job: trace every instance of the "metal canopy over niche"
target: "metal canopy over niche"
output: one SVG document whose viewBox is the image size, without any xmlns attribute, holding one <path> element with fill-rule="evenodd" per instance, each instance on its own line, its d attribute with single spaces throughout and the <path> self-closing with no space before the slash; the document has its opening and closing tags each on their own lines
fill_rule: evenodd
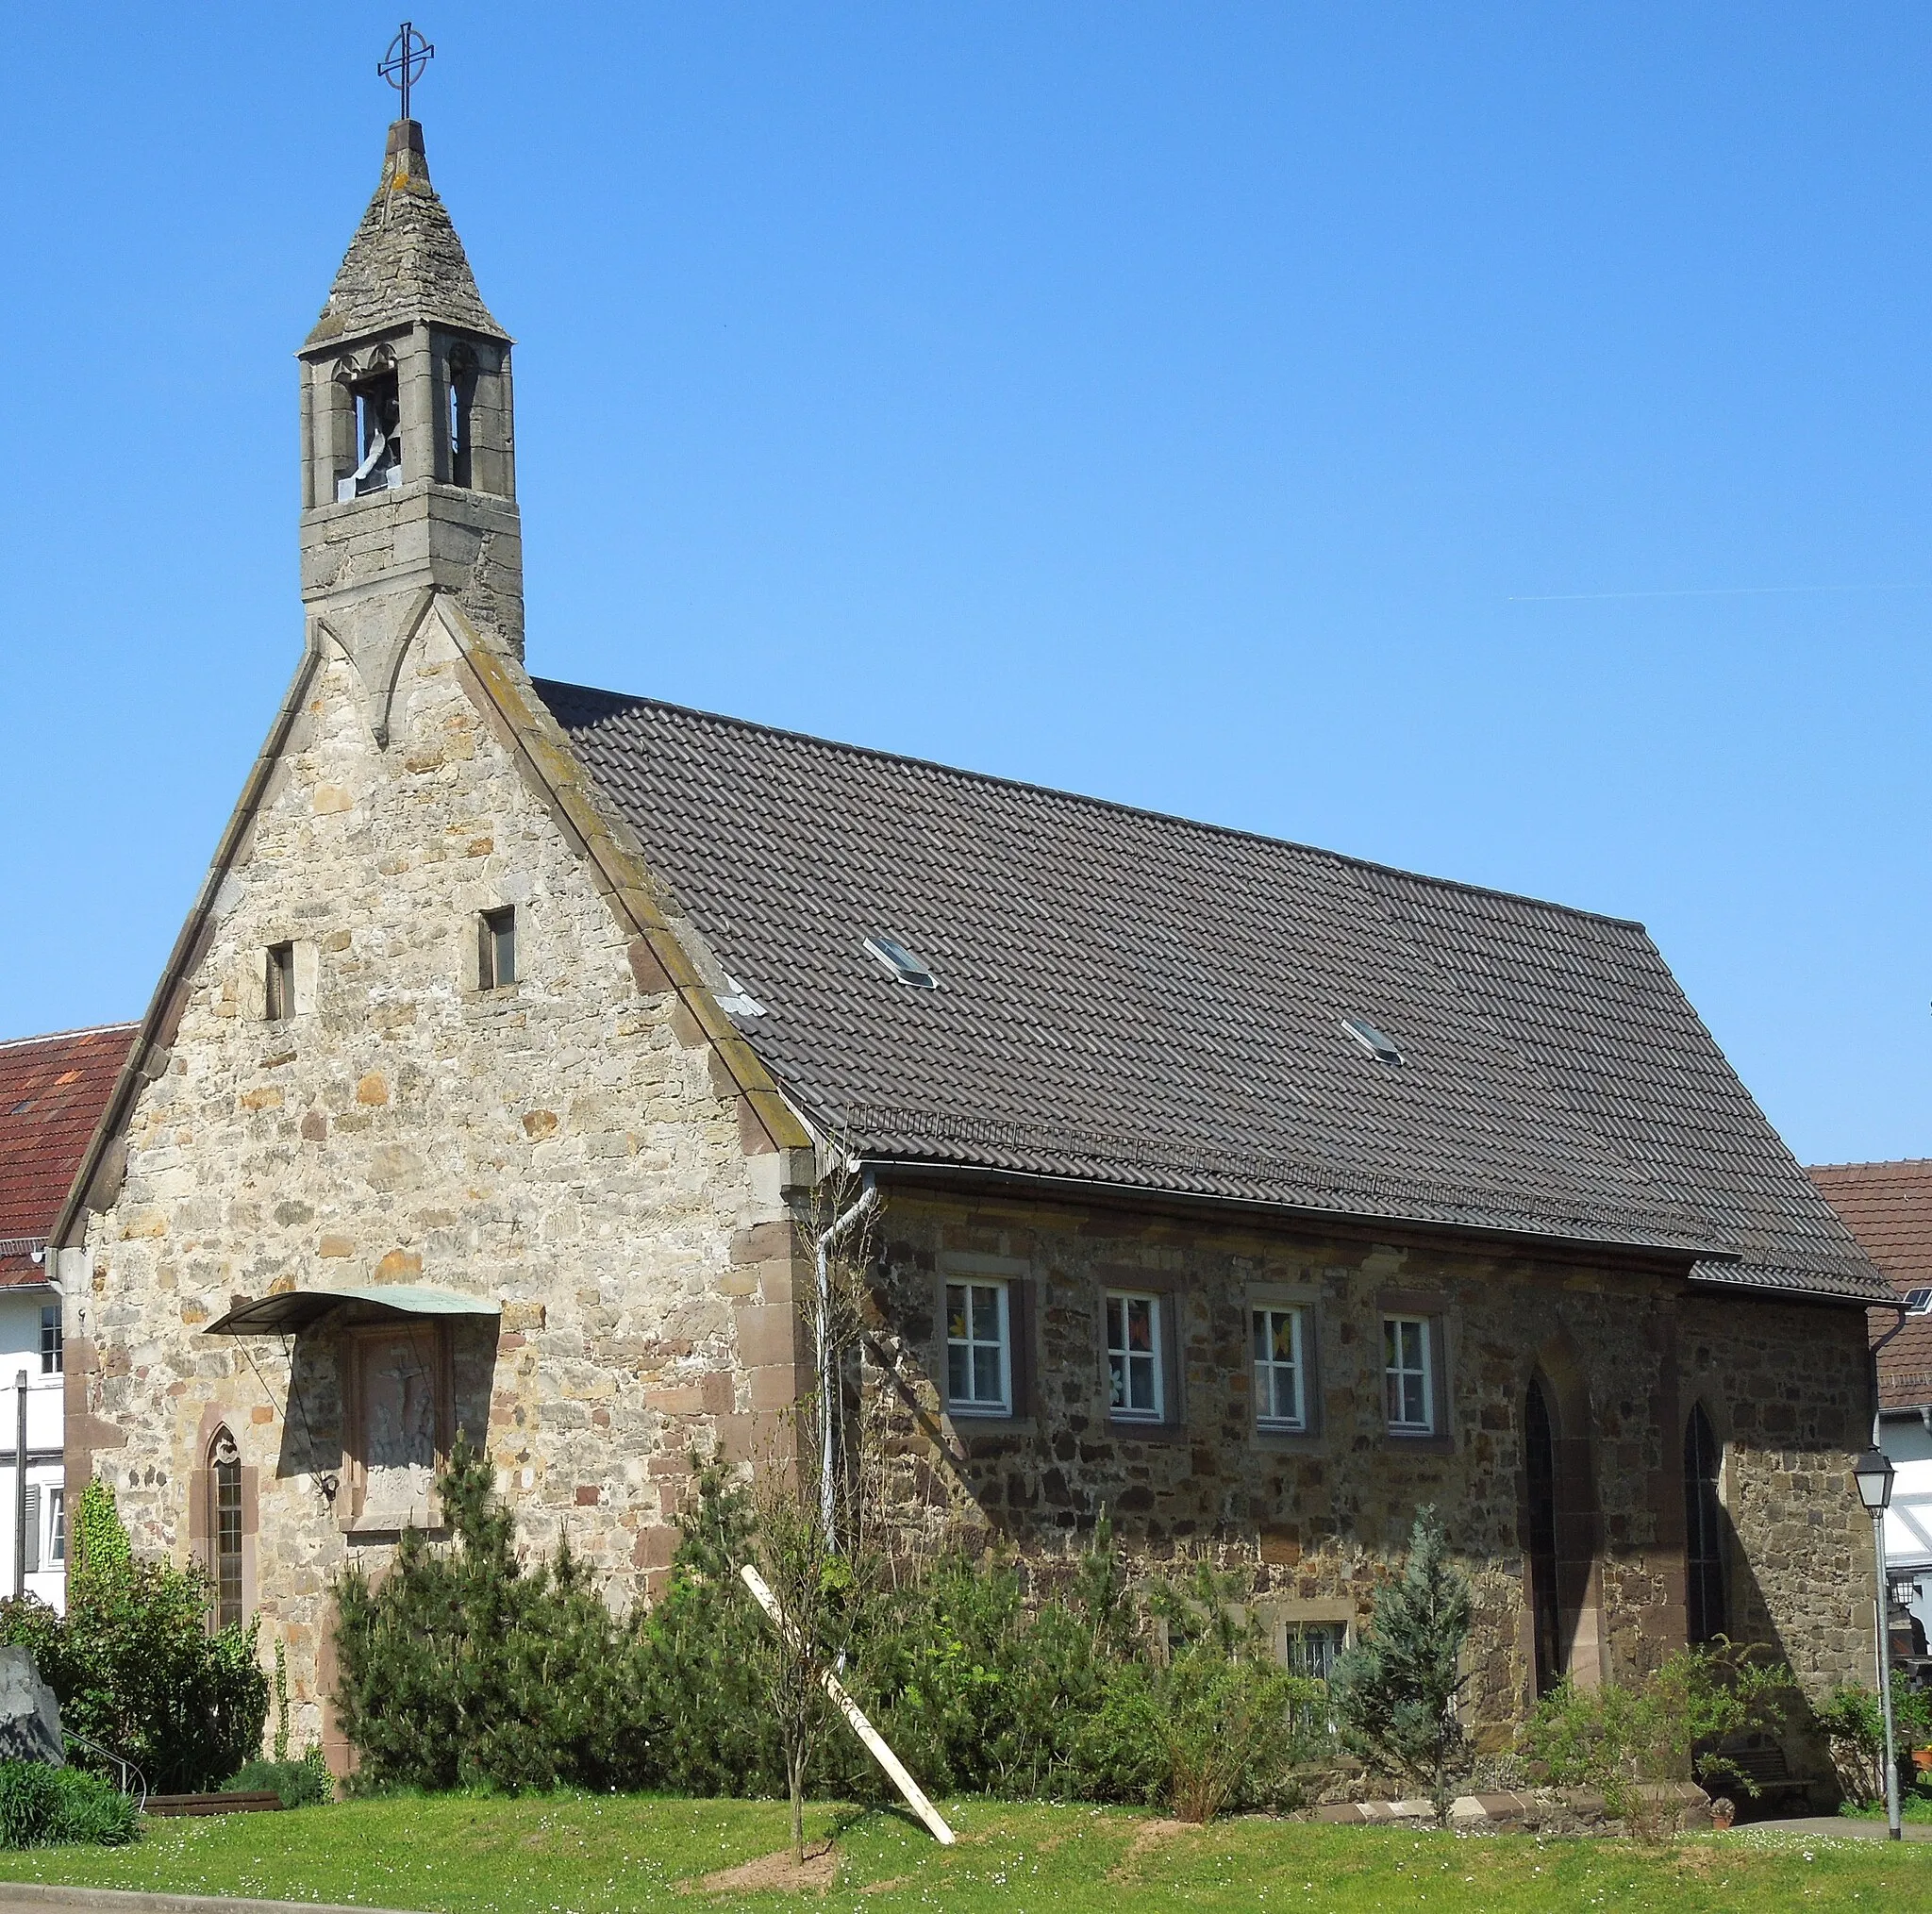
<svg viewBox="0 0 1932 1914">
<path fill-rule="evenodd" d="M 300 1333 L 328 1312 L 345 1304 L 365 1304 L 392 1315 L 407 1317 L 501 1316 L 501 1304 L 493 1299 L 420 1285 L 350 1286 L 312 1285 L 235 1304 L 222 1318 L 208 1325 L 205 1334 Z"/>
</svg>

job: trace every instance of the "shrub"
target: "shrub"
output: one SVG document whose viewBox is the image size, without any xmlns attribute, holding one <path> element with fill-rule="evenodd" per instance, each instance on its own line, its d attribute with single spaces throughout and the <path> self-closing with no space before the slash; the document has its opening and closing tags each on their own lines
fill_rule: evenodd
<svg viewBox="0 0 1932 1914">
<path fill-rule="evenodd" d="M 753 1516 L 747 1497 L 719 1468 L 700 1470 L 694 1496 L 678 1517 L 680 1538 L 665 1593 L 629 1639 L 626 1679 L 633 1689 L 651 1785 L 689 1795 L 769 1796 L 785 1792 L 785 1769 L 775 1723 L 764 1704 L 753 1645 L 754 1631 L 766 1626 L 736 1577 L 736 1565 L 746 1558 Z"/>
<path fill-rule="evenodd" d="M 867 1701 L 890 1743 L 941 1792 L 973 1791 L 1024 1797 L 1058 1793 L 1094 1799 L 1141 1800 L 1153 1785 L 1145 1736 L 1122 1724 L 1135 1704 L 1126 1690 L 1112 1693 L 1123 1669 L 1141 1655 L 1140 1614 L 1129 1598 L 1105 1520 L 1089 1548 L 1030 1605 L 1019 1565 L 1000 1556 L 943 1557 L 886 1601 L 873 1624 L 881 1638 L 870 1658 L 873 1686 Z M 1112 1719 L 1101 1720 L 1112 1696 Z"/>
<path fill-rule="evenodd" d="M 1840 1684 L 1815 1710 L 1816 1721 L 1825 1736 L 1841 1787 L 1847 1797 L 1861 1804 L 1884 1799 L 1885 1791 L 1883 1758 L 1884 1729 L 1881 1701 L 1876 1691 L 1856 1684 Z M 1932 1694 L 1895 1679 L 1892 1688 L 1894 1760 L 1898 1763 L 1901 1797 L 1907 1795 L 1917 1781 L 1909 1752 L 1932 1739 Z"/>
<path fill-rule="evenodd" d="M 29 1597 L 0 1603 L 0 1640 L 26 1646 L 59 1702 L 64 1728 L 133 1762 L 154 1792 L 193 1791 L 212 1787 L 259 1749 L 268 1704 L 268 1683 L 256 1659 L 256 1626 L 207 1629 L 211 1592 L 205 1575 L 133 1557 L 107 1485 L 96 1481 L 82 1492 L 85 1547 L 69 1584 L 65 1617 Z"/>
<path fill-rule="evenodd" d="M 345 1732 L 361 1753 L 358 1788 L 483 1786 L 511 1791 L 570 1784 L 601 1789 L 642 1785 L 647 1774 L 635 1729 L 635 1700 L 623 1677 L 622 1631 L 562 1541 L 551 1563 L 525 1571 L 513 1553 L 513 1516 L 494 1501 L 490 1465 L 459 1435 L 440 1486 L 455 1543 L 436 1548 L 416 1529 L 404 1532 L 392 1567 L 378 1588 L 354 1569 L 337 1584 L 340 1681 L 334 1698 Z"/>
<path fill-rule="evenodd" d="M 1552 1783 L 1600 1789 L 1609 1810 L 1638 1835 L 1655 1835 L 1668 1818 L 1643 1791 L 1652 1785 L 1693 1777 L 1756 1794 L 1757 1785 L 1724 1755 L 1721 1744 L 1742 1734 L 1776 1734 L 1796 1691 L 1789 1669 L 1722 1642 L 1675 1654 L 1638 1682 L 1586 1690 L 1566 1680 L 1541 1701 L 1518 1743 L 1525 1756 L 1542 1764 Z"/>
<path fill-rule="evenodd" d="M 133 1802 L 103 1778 L 71 1768 L 58 1769 L 38 1762 L 11 1760 L 0 1762 L 0 1846 L 15 1848 L 58 1844 L 120 1845 L 135 1839 L 139 1830 L 139 1816 Z"/>
<path fill-rule="evenodd" d="M 1457 1671 L 1473 1616 L 1469 1581 L 1447 1561 L 1443 1532 L 1432 1507 L 1424 1507 L 1413 1523 L 1408 1561 L 1402 1581 L 1378 1592 L 1369 1628 L 1357 1646 L 1339 1656 L 1329 1688 L 1343 1743 L 1375 1772 L 1403 1778 L 1428 1793 L 1440 1822 L 1445 1822 L 1455 1785 L 1471 1767 L 1466 1739 L 1456 1714 L 1456 1701 L 1468 1677 Z"/>
<path fill-rule="evenodd" d="M 332 1803 L 334 1796 L 334 1779 L 325 1764 L 320 1748 L 311 1748 L 299 1759 L 257 1759 L 244 1764 L 224 1786 L 226 1790 L 259 1793 L 273 1792 L 278 1795 L 285 1810 Z"/>
<path fill-rule="evenodd" d="M 647 1615 L 615 1622 L 567 1557 L 528 1573 L 513 1558 L 511 1518 L 493 1503 L 488 1469 L 459 1444 L 441 1486 L 457 1541 L 439 1549 L 408 1535 L 379 1589 L 351 1575 L 339 1586 L 339 1712 L 361 1760 L 357 1786 L 656 1788 L 682 1794 L 782 1796 L 789 1791 L 785 1754 L 757 1650 L 768 1626 L 735 1571 L 751 1552 L 758 1511 L 722 1469 L 700 1469 L 682 1515 L 667 1591 Z M 1255 1633 L 1229 1618 L 1234 1586 L 1205 1570 L 1134 1595 L 1104 1522 L 1090 1549 L 1030 1591 L 1019 1565 L 1001 1556 L 943 1558 L 891 1588 L 857 1577 L 845 1684 L 927 1790 L 1168 1804 L 1175 1813 L 1205 1819 L 1229 1806 L 1287 1802 L 1310 1742 L 1294 1719 L 1326 1720 L 1322 1685 L 1288 1675 Z M 813 1789 L 845 1799 L 881 1800 L 891 1788 L 856 1739 L 839 1724 L 813 1762 Z M 1156 1654 L 1155 1609 L 1167 1617 L 1172 1655 Z"/>
</svg>

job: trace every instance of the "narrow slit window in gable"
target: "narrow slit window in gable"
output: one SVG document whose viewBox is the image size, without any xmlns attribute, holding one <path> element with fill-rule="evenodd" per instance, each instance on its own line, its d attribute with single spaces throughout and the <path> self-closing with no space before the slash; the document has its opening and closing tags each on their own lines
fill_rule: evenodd
<svg viewBox="0 0 1932 1914">
<path fill-rule="evenodd" d="M 479 919 L 479 951 L 478 982 L 480 989 L 486 990 L 503 988 L 514 983 L 517 977 L 515 915 L 513 906 L 481 912 Z"/>
<path fill-rule="evenodd" d="M 266 1018 L 272 1022 L 287 1021 L 295 1014 L 294 947 L 291 941 L 270 946 L 266 953 Z"/>
</svg>

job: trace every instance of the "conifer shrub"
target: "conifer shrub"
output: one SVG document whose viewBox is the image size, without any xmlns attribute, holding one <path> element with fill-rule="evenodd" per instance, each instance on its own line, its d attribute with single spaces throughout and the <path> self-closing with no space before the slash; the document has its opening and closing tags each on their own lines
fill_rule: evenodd
<svg viewBox="0 0 1932 1914">
<path fill-rule="evenodd" d="M 755 1648 L 758 1631 L 768 1625 L 753 1606 L 735 1572 L 749 1555 L 754 1514 L 745 1490 L 715 1465 L 702 1468 L 677 1522 L 680 1537 L 664 1594 L 631 1633 L 626 1674 L 634 1695 L 649 1785 L 681 1795 L 770 1797 L 786 1793 L 786 1770 L 777 1727 L 767 1704 Z"/>
<path fill-rule="evenodd" d="M 87 1742 L 135 1764 L 152 1792 L 189 1792 L 210 1789 L 259 1750 L 268 1706 L 268 1681 L 257 1660 L 256 1624 L 208 1629 L 213 1589 L 205 1574 L 134 1557 L 108 1484 L 90 1482 L 79 1502 L 81 1546 L 69 1582 L 65 1616 L 30 1597 L 0 1603 L 0 1640 L 27 1647 L 60 1705 L 63 1728 L 77 1739 L 73 1755 L 84 1767 L 105 1760 Z"/>
<path fill-rule="evenodd" d="M 1404 1576 L 1376 1596 L 1371 1622 L 1357 1645 L 1338 1658 L 1329 1689 L 1344 1746 L 1374 1771 L 1420 1788 L 1432 1801 L 1440 1823 L 1445 1821 L 1456 1786 L 1470 1771 L 1473 1757 L 1455 1706 L 1469 1676 L 1459 1669 L 1472 1621 L 1473 1600 L 1469 1581 L 1448 1559 L 1443 1529 L 1432 1506 L 1416 1515 Z"/>
<path fill-rule="evenodd" d="M 651 1778 L 624 1651 L 625 1627 L 613 1618 L 561 1539 L 551 1561 L 526 1569 L 513 1548 L 513 1517 L 493 1496 L 491 1467 L 459 1434 L 439 1488 L 454 1543 L 439 1548 L 416 1529 L 404 1532 L 393 1564 L 378 1587 L 354 1568 L 337 1581 L 339 1683 L 333 1698 L 344 1731 L 362 1756 L 355 1785 L 360 1789 L 486 1787 L 510 1792 L 570 1784 L 600 1789 L 641 1787 Z"/>
</svg>

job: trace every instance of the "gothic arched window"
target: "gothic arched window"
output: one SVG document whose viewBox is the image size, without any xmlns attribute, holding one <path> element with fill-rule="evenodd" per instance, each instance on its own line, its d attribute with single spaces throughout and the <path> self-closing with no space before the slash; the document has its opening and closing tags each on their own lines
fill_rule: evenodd
<svg viewBox="0 0 1932 1914">
<path fill-rule="evenodd" d="M 1532 1378 L 1526 1397 L 1524 1433 L 1527 1500 L 1527 1555 L 1537 1693 L 1541 1696 L 1555 1689 L 1566 1672 L 1557 1582 L 1556 1457 L 1554 1427 L 1541 1381 Z"/>
<path fill-rule="evenodd" d="M 1723 1513 L 1720 1490 L 1722 1450 L 1704 1407 L 1694 1406 L 1685 1431 L 1683 1456 L 1686 1527 L 1687 1637 L 1691 1644 L 1708 1642 L 1724 1632 L 1726 1621 L 1723 1549 Z"/>
<path fill-rule="evenodd" d="M 209 1532 L 215 1585 L 217 1626 L 239 1624 L 243 1619 L 242 1469 L 237 1446 L 226 1427 L 217 1431 L 208 1450 Z"/>
</svg>

